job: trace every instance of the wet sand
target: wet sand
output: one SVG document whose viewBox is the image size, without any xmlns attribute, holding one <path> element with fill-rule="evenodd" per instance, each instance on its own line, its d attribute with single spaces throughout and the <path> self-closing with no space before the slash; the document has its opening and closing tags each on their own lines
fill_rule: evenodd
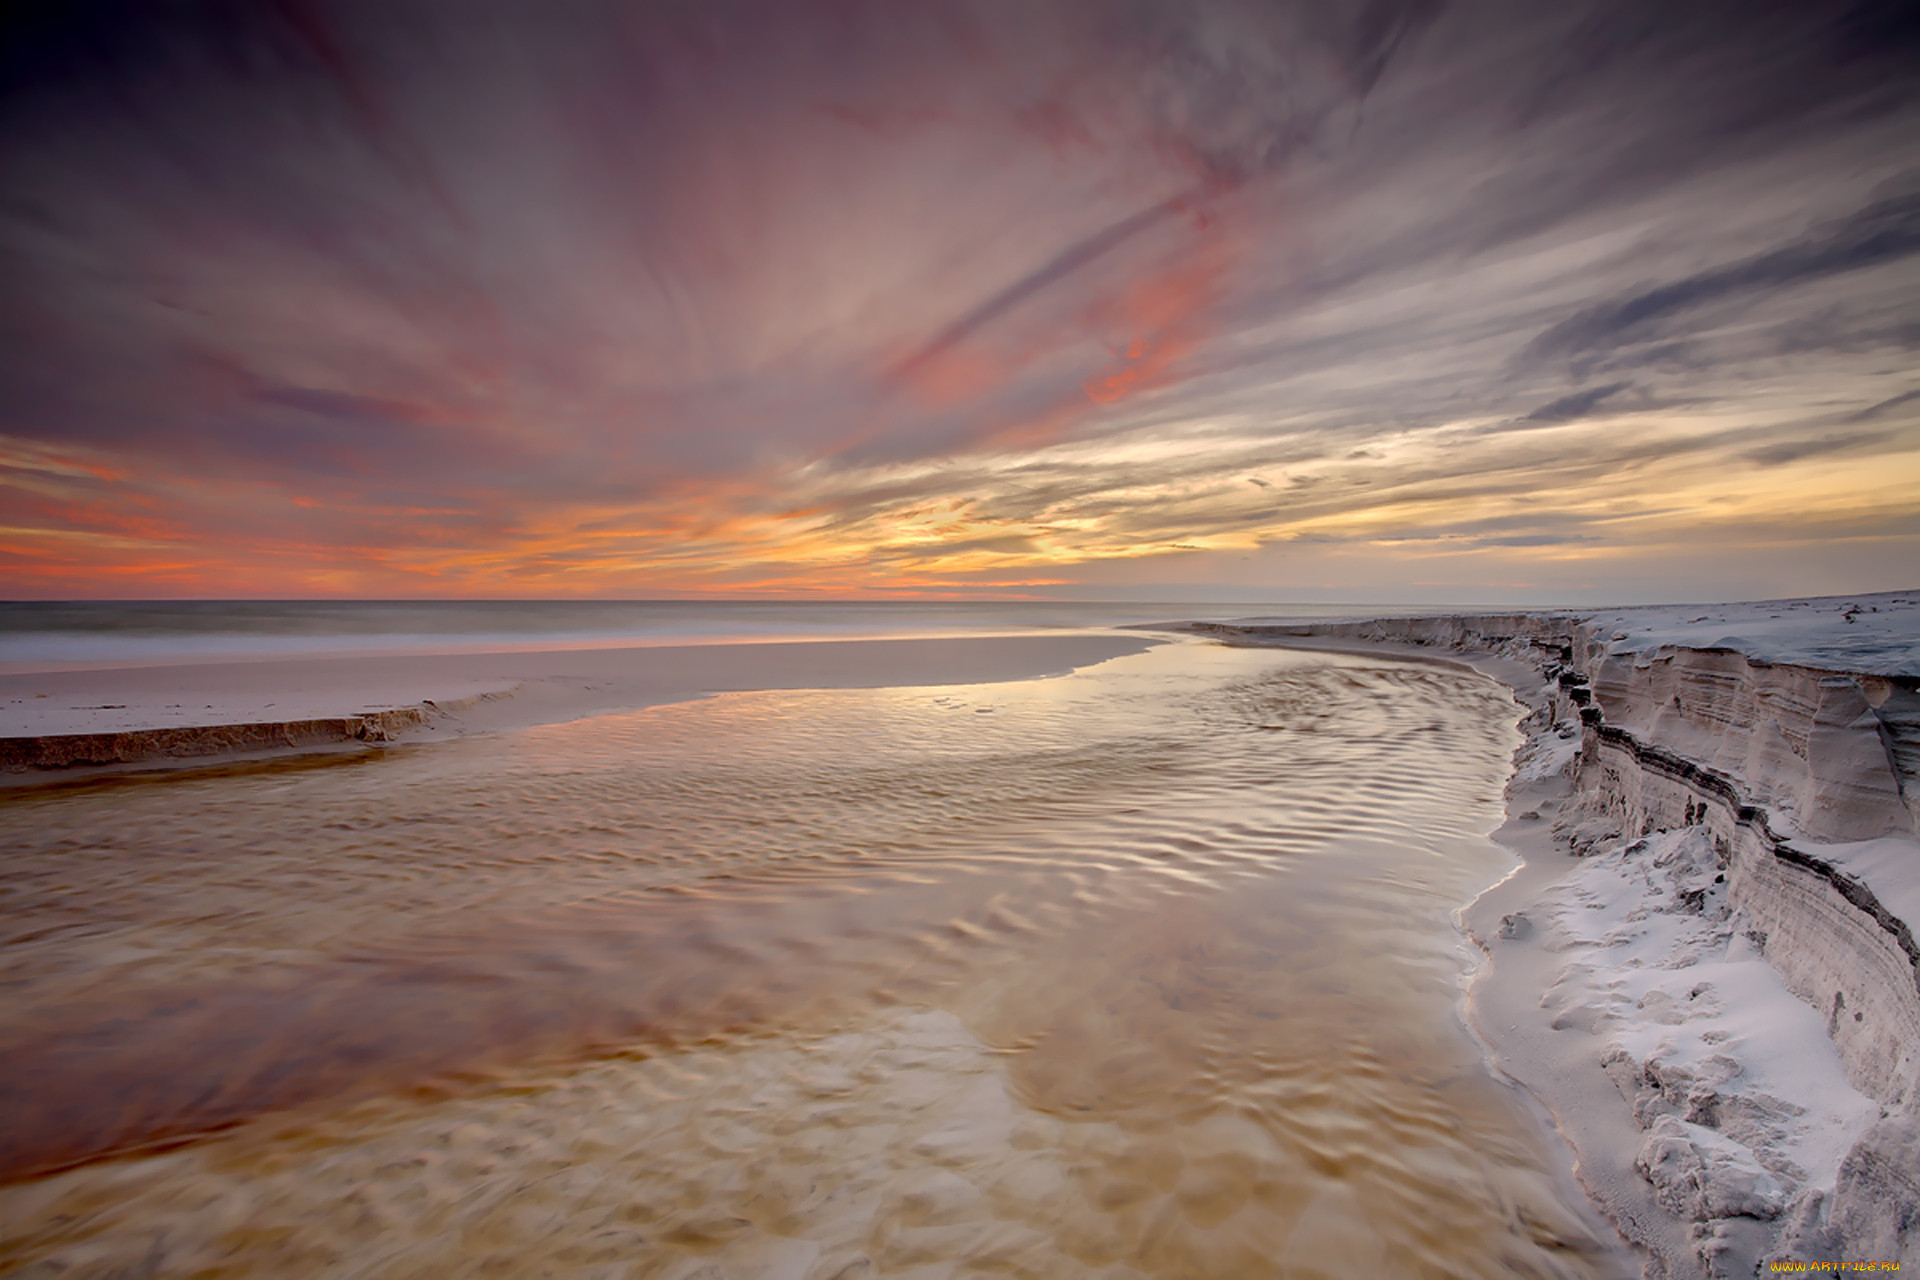
<svg viewBox="0 0 1920 1280">
<path fill-rule="evenodd" d="M 1555 1024 L 1556 1012 L 1548 998 L 1547 981 L 1564 967 L 1564 960 L 1549 950 L 1540 905 L 1543 893 L 1573 870 L 1579 859 L 1552 832 L 1552 818 L 1571 793 L 1570 781 L 1562 775 L 1513 788 L 1508 819 L 1493 836 L 1523 859 L 1522 867 L 1475 900 L 1462 914 L 1463 924 L 1490 958 L 1471 989 L 1471 1018 L 1487 1039 L 1490 1059 L 1503 1073 L 1535 1094 L 1569 1138 L 1569 1151 L 1579 1153 L 1575 1176 L 1629 1238 L 1669 1258 L 1686 1259 L 1692 1252 L 1687 1223 L 1659 1205 L 1650 1184 L 1633 1165 L 1645 1138 L 1614 1084 L 1598 1066 L 1599 1051 L 1591 1034 Z M 1525 922 L 1501 927 L 1510 916 Z"/>
<path fill-rule="evenodd" d="M 1514 737 L 1512 700 L 1490 680 L 1440 667 L 1176 644 L 1055 679 L 949 688 L 745 693 L 345 758 L 237 763 L 15 791 L 0 815 L 11 848 L 0 972 L 15 997 L 0 1024 L 8 1114 L 48 1118 L 10 1131 L 1 1262 L 28 1274 L 522 1274 L 912 1276 L 1620 1275 L 1623 1265 L 1521 1099 L 1488 1072 L 1455 1012 L 1471 959 L 1451 913 L 1508 865 L 1491 841 Z"/>
</svg>

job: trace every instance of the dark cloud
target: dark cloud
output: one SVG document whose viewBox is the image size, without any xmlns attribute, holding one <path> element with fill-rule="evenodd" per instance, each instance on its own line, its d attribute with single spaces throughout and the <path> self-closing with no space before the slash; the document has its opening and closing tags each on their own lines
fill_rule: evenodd
<svg viewBox="0 0 1920 1280">
<path fill-rule="evenodd" d="M 1524 416 L 1523 422 L 1544 425 L 1560 424 L 1588 416 L 1602 403 L 1630 386 L 1629 382 L 1617 382 L 1564 395 L 1540 406 Z"/>
<path fill-rule="evenodd" d="M 1920 252 L 1920 192 L 1878 201 L 1836 223 L 1752 257 L 1583 309 L 1544 332 L 1527 347 L 1533 358 L 1575 356 L 1666 336 L 1663 326 L 1691 311 L 1835 275 L 1888 264 Z"/>
<path fill-rule="evenodd" d="M 1375 87 L 1401 45 L 1436 20 L 1445 8 L 1444 0 L 1371 0 L 1360 11 L 1343 44 L 1348 65 L 1357 87 L 1363 94 Z"/>
<path fill-rule="evenodd" d="M 263 387 L 256 394 L 261 402 L 298 410 L 335 421 L 361 422 L 378 427 L 388 427 L 434 421 L 440 415 L 421 406 L 325 389 L 300 387 Z"/>
<path fill-rule="evenodd" d="M 1900 406 L 1912 403 L 1920 399 L 1920 390 L 1906 392 L 1880 401 L 1856 412 L 1849 416 L 1848 421 L 1859 422 L 1879 417 Z"/>
<path fill-rule="evenodd" d="M 1894 433 L 1885 431 L 1846 434 L 1807 439 L 1789 440 L 1746 451 L 1744 455 L 1748 460 L 1765 467 L 1780 466 L 1812 457 L 1860 450 L 1889 440 Z"/>
<path fill-rule="evenodd" d="M 1492 547 L 1532 547 L 1561 545 L 1591 541 L 1591 538 L 1573 535 L 1535 533 L 1537 534 L 1519 534 L 1475 539 L 1476 545 Z"/>
<path fill-rule="evenodd" d="M 911 353 L 889 372 L 894 379 L 908 379 L 1002 315 L 1141 234 L 1197 202 L 1202 192 L 1184 193 L 1133 214 L 1064 249 L 1037 270 L 1012 283 L 942 330 L 933 340 Z"/>
</svg>

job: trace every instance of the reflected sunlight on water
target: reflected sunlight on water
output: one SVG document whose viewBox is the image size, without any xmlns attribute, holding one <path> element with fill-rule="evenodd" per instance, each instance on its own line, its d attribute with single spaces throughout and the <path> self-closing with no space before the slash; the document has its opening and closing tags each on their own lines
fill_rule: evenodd
<svg viewBox="0 0 1920 1280">
<path fill-rule="evenodd" d="M 745 694 L 331 764 L 250 765 L 41 788 L 6 798 L 0 1080 L 11 1119 L 0 1139 L 0 1264 L 43 1275 L 179 1274 L 769 1276 L 1594 1276 L 1619 1272 L 1519 1100 L 1485 1073 L 1453 1010 L 1469 960 L 1450 913 L 1508 865 L 1484 835 L 1498 820 L 1516 709 L 1492 681 L 1437 667 L 1177 643 L 1058 679 L 966 688 Z"/>
</svg>

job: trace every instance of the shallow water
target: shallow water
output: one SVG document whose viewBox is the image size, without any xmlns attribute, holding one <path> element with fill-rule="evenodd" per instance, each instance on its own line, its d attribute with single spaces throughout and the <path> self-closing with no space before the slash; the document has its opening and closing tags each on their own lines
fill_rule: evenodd
<svg viewBox="0 0 1920 1280">
<path fill-rule="evenodd" d="M 793 1276 L 1587 1276 L 1619 1273 L 1528 1111 L 1484 1070 L 1454 1011 L 1470 960 L 1451 912 L 1510 865 L 1484 835 L 1498 821 L 1516 708 L 1495 683 L 1448 668 L 1177 643 L 1049 681 L 935 689 L 746 694 L 354 759 L 237 766 L 46 787 L 0 799 L 3 880 L 0 1176 L 0 1264 L 29 1274 Z"/>
</svg>

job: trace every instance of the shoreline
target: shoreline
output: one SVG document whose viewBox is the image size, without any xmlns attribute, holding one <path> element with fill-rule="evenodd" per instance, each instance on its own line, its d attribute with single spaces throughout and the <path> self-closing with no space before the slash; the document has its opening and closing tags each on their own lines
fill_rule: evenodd
<svg viewBox="0 0 1920 1280">
<path fill-rule="evenodd" d="M 1553 840 L 1547 823 L 1518 816 L 1569 797 L 1566 785 L 1536 783 L 1509 791 L 1507 820 L 1488 837 L 1520 860 L 1515 869 L 1454 913 L 1459 929 L 1483 958 L 1463 991 L 1462 1019 L 1482 1045 L 1488 1067 L 1538 1104 L 1570 1159 L 1568 1172 L 1594 1209 L 1641 1261 L 1685 1255 L 1690 1250 L 1686 1222 L 1662 1208 L 1631 1162 L 1642 1137 L 1607 1076 L 1581 1073 L 1579 1044 L 1552 1045 L 1537 974 L 1548 971 L 1537 932 L 1516 921 L 1529 920 L 1548 892 L 1578 864 L 1569 851 Z"/>
<path fill-rule="evenodd" d="M 1056 675 L 1166 642 L 1143 633 L 1093 631 L 1023 635 L 788 641 L 255 661 L 0 674 L 0 787 L 137 767 L 281 756 L 300 752 L 354 750 L 520 728 L 742 691 L 927 686 L 992 683 Z"/>
<path fill-rule="evenodd" d="M 1506 789 L 1505 820 L 1487 837 L 1514 855 L 1519 865 L 1455 912 L 1457 926 L 1485 959 L 1464 987 L 1462 1018 L 1484 1047 L 1488 1066 L 1540 1105 L 1572 1161 L 1570 1175 L 1631 1250 L 1653 1276 L 1693 1274 L 1672 1264 L 1692 1253 L 1687 1221 L 1664 1208 L 1632 1162 L 1643 1136 L 1605 1072 L 1583 1071 L 1590 1046 L 1576 1039 L 1555 1036 L 1540 975 L 1552 972 L 1554 958 L 1536 921 L 1552 890 L 1579 866 L 1579 859 L 1553 831 L 1553 817 L 1574 800 L 1574 787 L 1564 765 L 1528 779 L 1524 757 L 1538 752 L 1556 730 L 1548 701 L 1511 679 L 1502 679 L 1527 713 L 1520 728 L 1524 736 Z"/>
<path fill-rule="evenodd" d="M 1537 749 L 1542 739 L 1524 723 L 1544 714 L 1552 730 L 1551 708 L 1532 691 L 1545 683 L 1538 668 L 1512 655 L 1459 648 L 1439 649 L 1405 641 L 1299 634 L 1263 634 L 1226 639 L 1224 643 L 1388 658 L 1447 666 L 1487 676 L 1503 684 L 1526 713 L 1506 792 L 1504 821 L 1487 836 L 1517 859 L 1514 869 L 1453 912 L 1462 939 L 1480 954 L 1480 963 L 1463 981 L 1460 1018 L 1480 1047 L 1487 1067 L 1537 1108 L 1543 1125 L 1562 1148 L 1569 1164 L 1563 1171 L 1593 1213 L 1618 1235 L 1622 1249 L 1641 1261 L 1687 1251 L 1686 1223 L 1663 1209 L 1633 1168 L 1630 1154 L 1639 1137 L 1630 1114 L 1617 1105 L 1617 1091 L 1606 1077 L 1582 1079 L 1544 1050 L 1539 987 L 1520 968 L 1511 939 L 1502 937 L 1502 920 L 1534 909 L 1547 891 L 1578 864 L 1570 850 L 1553 836 L 1547 816 L 1571 798 L 1573 787 L 1565 773 L 1523 782 L 1521 757 Z M 1647 1276 L 1689 1275 L 1648 1269 Z"/>
<path fill-rule="evenodd" d="M 1494 1071 L 1537 1101 L 1568 1145 L 1580 1187 L 1642 1257 L 1650 1278 L 1751 1276 L 1774 1262 L 1813 1269 L 1860 1261 L 1920 1263 L 1920 1134 L 1906 1027 L 1918 1010 L 1910 942 L 1920 858 L 1910 814 L 1912 675 L 1883 675 L 1866 667 L 1878 655 L 1912 666 L 1912 644 L 1860 658 L 1859 634 L 1791 635 L 1781 623 L 1742 653 L 1719 644 L 1697 649 L 1642 615 L 1456 615 L 1300 624 L 1194 624 L 1182 629 L 1231 644 L 1326 650 L 1448 662 L 1500 679 L 1525 710 L 1503 824 L 1489 835 L 1521 864 L 1455 913 L 1460 929 L 1487 959 L 1466 984 L 1461 1011 Z M 1683 719 L 1710 678 L 1725 686 L 1734 665 L 1760 696 L 1798 736 L 1802 753 L 1731 759 L 1724 738 L 1755 736 L 1718 705 L 1713 733 Z M 1810 602 L 1776 602 L 1768 621 Z M 1920 633 L 1911 620 L 1896 618 L 1892 634 Z"/>
</svg>

